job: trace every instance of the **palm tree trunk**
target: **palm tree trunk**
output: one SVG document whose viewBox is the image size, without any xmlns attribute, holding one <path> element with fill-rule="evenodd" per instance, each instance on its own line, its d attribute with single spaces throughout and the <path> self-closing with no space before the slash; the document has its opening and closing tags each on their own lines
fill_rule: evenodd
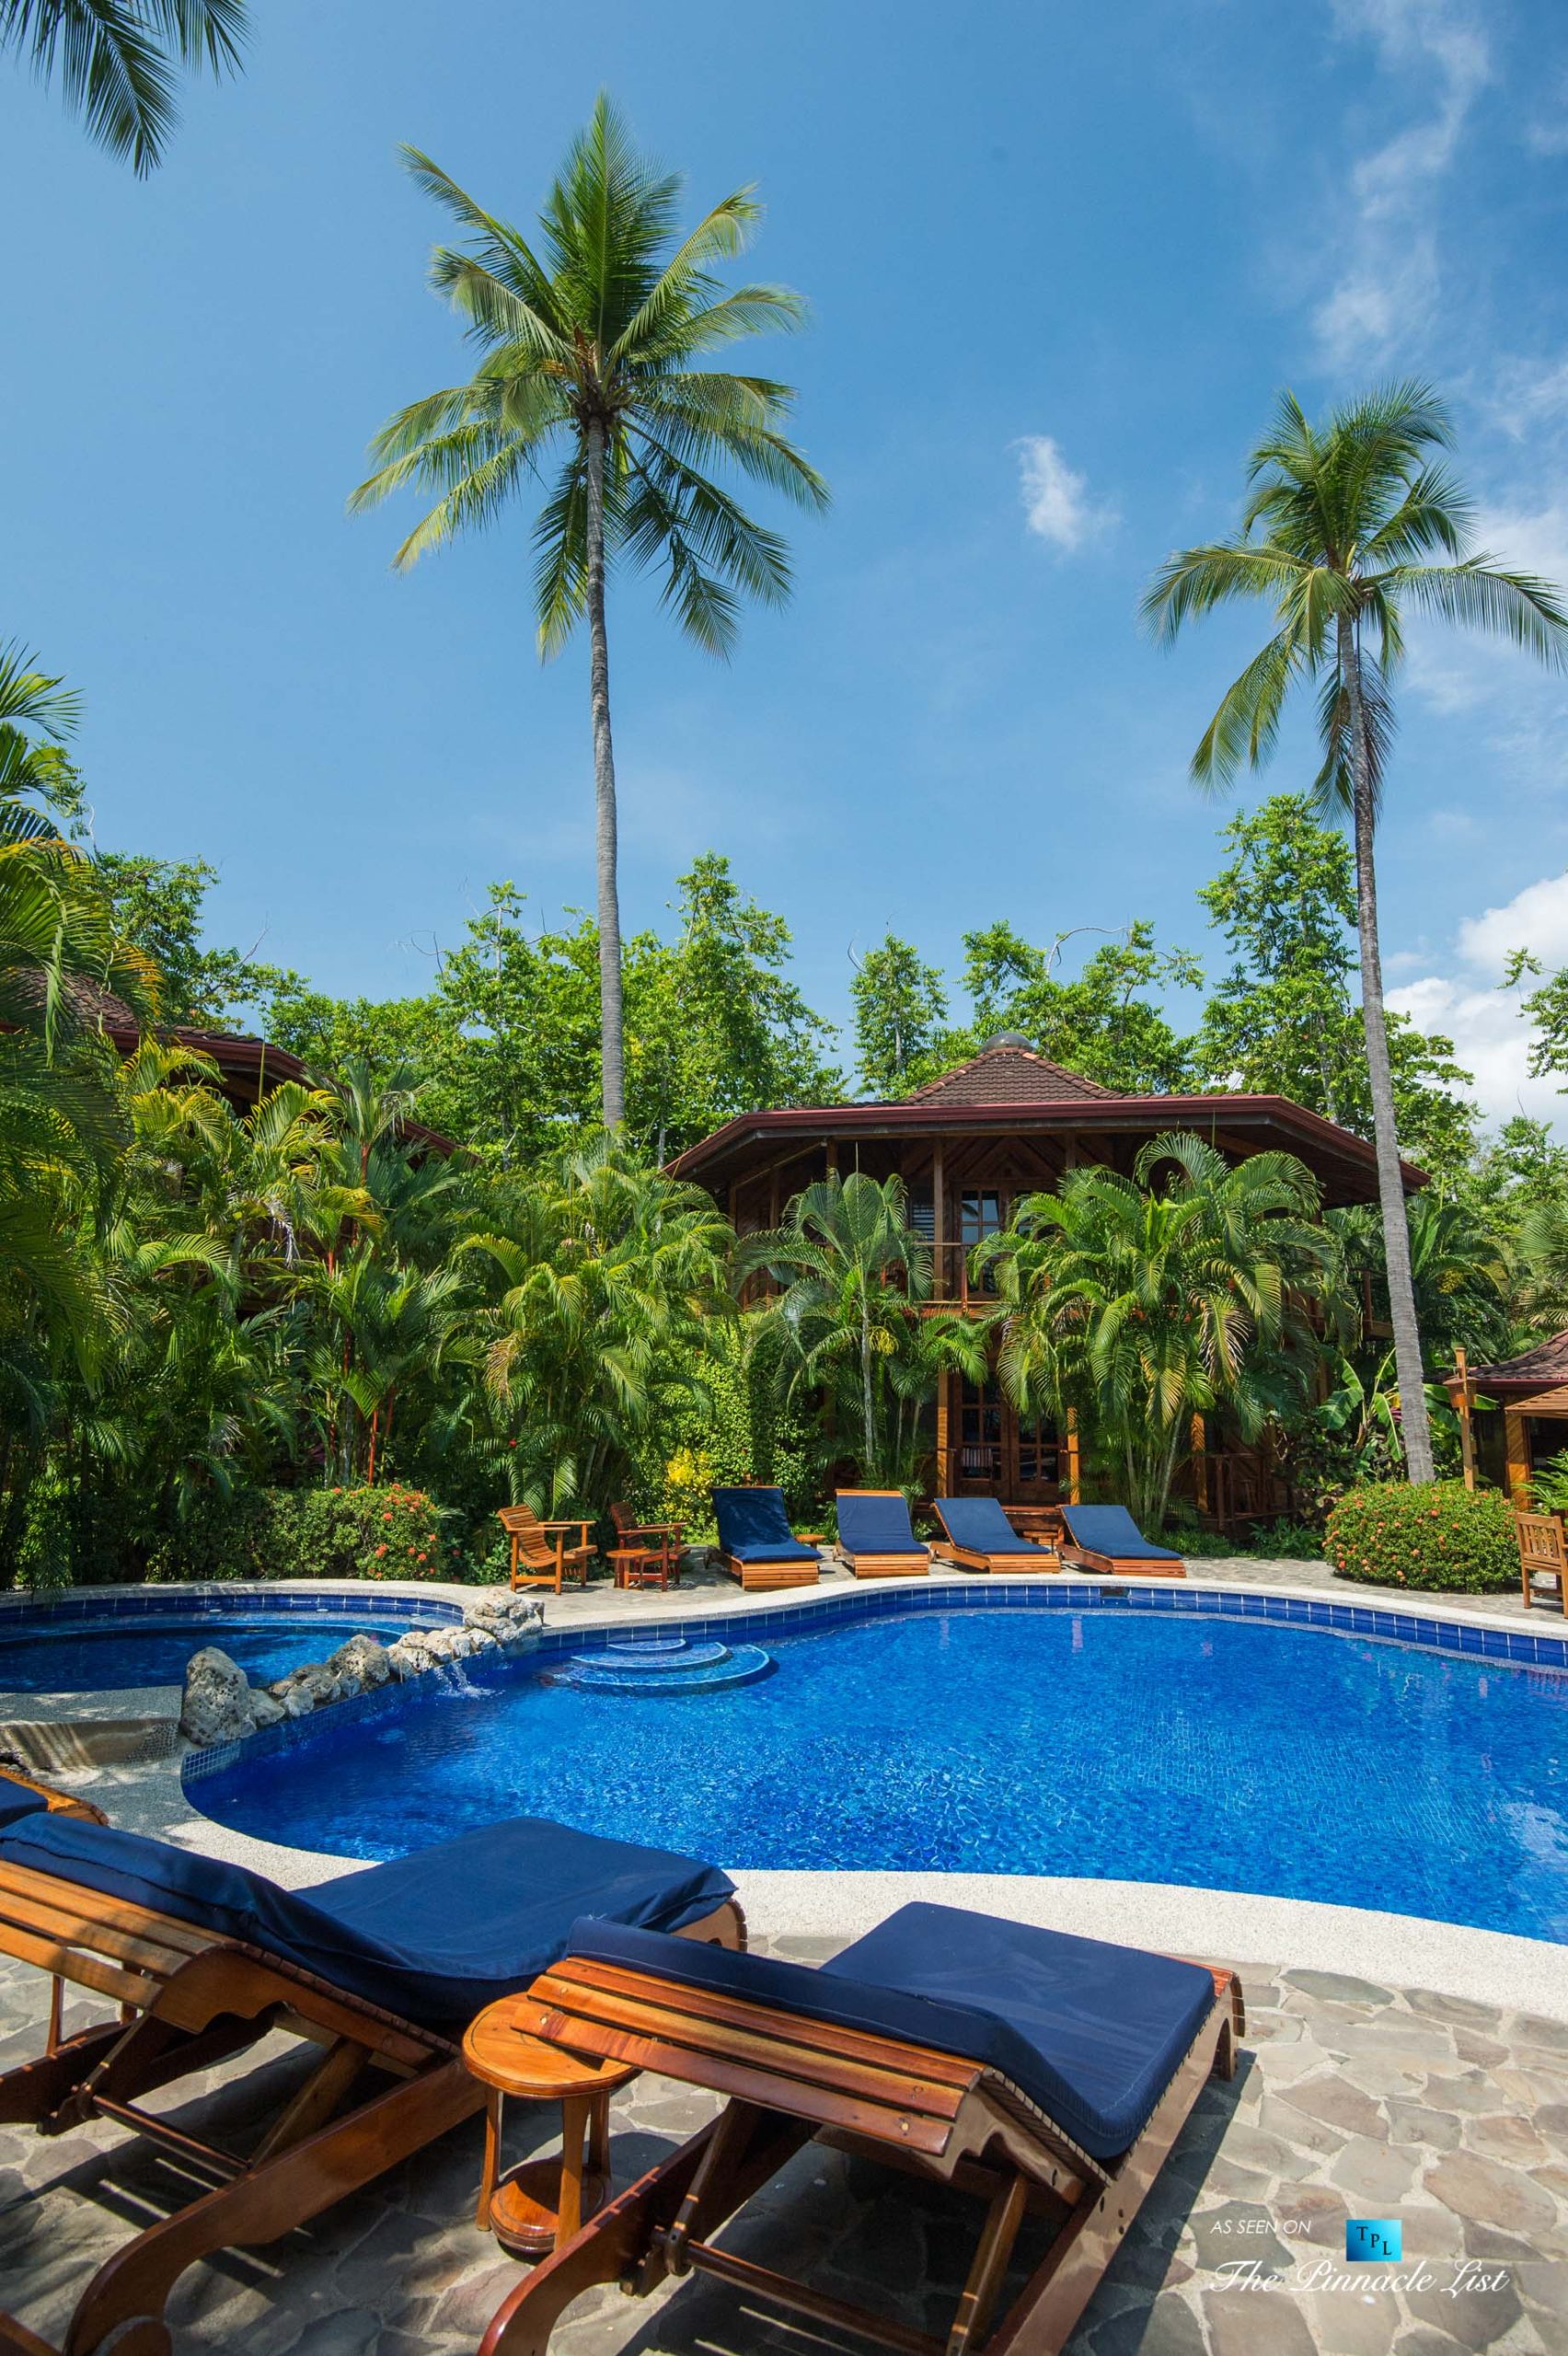
<svg viewBox="0 0 1568 2356">
<path fill-rule="evenodd" d="M 1349 710 L 1354 792 L 1354 823 L 1362 999 L 1387 1274 L 1408 1477 L 1415 1484 L 1434 1479 L 1431 1437 L 1424 1393 L 1423 1358 L 1412 1280 L 1410 1241 L 1401 1167 L 1381 972 L 1374 850 L 1375 814 L 1362 691 L 1358 636 L 1350 616 L 1340 617 L 1339 654 Z"/>
<path fill-rule="evenodd" d="M 595 420 L 587 430 L 586 598 L 591 646 L 591 691 L 595 785 L 595 838 L 601 1008 L 603 1119 L 607 1128 L 619 1128 L 626 1121 L 621 955 L 618 902 L 617 794 L 610 710 L 605 587 L 604 503 L 605 432 Z"/>
</svg>

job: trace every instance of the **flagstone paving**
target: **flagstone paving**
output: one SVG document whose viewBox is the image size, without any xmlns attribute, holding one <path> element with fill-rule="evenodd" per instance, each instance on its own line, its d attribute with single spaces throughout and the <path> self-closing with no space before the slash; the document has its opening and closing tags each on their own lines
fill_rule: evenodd
<svg viewBox="0 0 1568 2356">
<path fill-rule="evenodd" d="M 1243 2067 L 1234 2084 L 1211 2085 L 1070 2345 L 1069 2356 L 1563 2356 L 1568 2350 L 1568 2022 L 1339 1974 L 1241 1966 L 1250 2015 Z M 176 2350 L 242 2350 L 255 2356 L 466 2356 L 518 2271 L 472 2223 L 479 2135 L 475 2122 L 274 2248 L 230 2255 L 192 2270 L 170 2304 Z M 917 2328 L 944 2327 L 971 2252 L 973 2209 L 838 2156 L 808 2150 L 755 2206 L 733 2245 L 842 2296 L 882 2304 Z M 49 2142 L 0 2128 L 0 2302 L 58 2339 L 85 2272 L 121 2239 L 126 2221 L 166 2204 L 176 2189 L 172 2165 L 97 2126 Z M 693 2280 L 641 2304 L 607 2290 L 581 2303 L 553 2343 L 565 2356 L 800 2356 L 837 2343 L 807 2327 L 769 2320 L 724 2287 Z M 623 2182 L 709 2115 L 708 2098 L 649 2076 L 631 2085 L 616 2111 L 615 2161 Z M 45 1983 L 20 1966 L 0 1965 L 0 2067 L 38 2050 Z M 1404 2261 L 1392 2288 L 1378 2268 L 1344 2266 L 1344 2221 L 1367 2214 L 1402 2220 Z M 209 2121 L 238 2138 L 250 2106 L 225 2072 L 213 2073 Z M 547 2145 L 551 2115 L 513 2107 L 510 2157 Z M 775 1941 L 772 1951 L 817 1963 L 831 1942 Z"/>
</svg>

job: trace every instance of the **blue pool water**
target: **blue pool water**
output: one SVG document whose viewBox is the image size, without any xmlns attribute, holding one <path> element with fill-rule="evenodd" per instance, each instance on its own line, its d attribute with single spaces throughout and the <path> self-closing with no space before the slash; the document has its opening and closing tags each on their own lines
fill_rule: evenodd
<svg viewBox="0 0 1568 2356">
<path fill-rule="evenodd" d="M 776 1671 L 757 1683 L 688 1698 L 630 1697 L 549 1683 L 525 1661 L 467 1668 L 460 1690 L 422 1686 L 394 1710 L 314 1727 L 307 1740 L 260 1751 L 190 1783 L 193 1801 L 225 1824 L 306 1847 L 369 1859 L 398 1854 L 512 1813 L 546 1813 L 590 1831 L 690 1851 L 730 1868 L 888 1869 L 1045 1874 L 1184 1883 L 1378 1908 L 1568 1943 L 1568 1676 L 1301 1627 L 1197 1616 L 975 1609 L 866 1618 L 816 1633 L 768 1635 Z"/>
<path fill-rule="evenodd" d="M 142 1615 L 109 1623 L 72 1623 L 17 1636 L 0 1629 L 0 1691 L 67 1692 L 182 1683 L 190 1656 L 205 1646 L 219 1646 L 244 1669 L 253 1682 L 270 1681 L 306 1663 L 321 1660 L 361 1629 L 389 1644 L 410 1623 L 405 1619 L 360 1611 L 340 1617 L 325 1613 L 236 1612 L 201 1619 Z"/>
</svg>

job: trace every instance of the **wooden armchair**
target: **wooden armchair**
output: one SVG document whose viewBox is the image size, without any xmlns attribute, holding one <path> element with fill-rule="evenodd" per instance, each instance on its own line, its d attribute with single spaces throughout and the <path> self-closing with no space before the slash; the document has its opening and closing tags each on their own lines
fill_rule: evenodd
<svg viewBox="0 0 1568 2356">
<path fill-rule="evenodd" d="M 647 1557 L 657 1565 L 663 1579 L 678 1586 L 681 1556 L 685 1542 L 685 1525 L 680 1523 L 643 1524 L 634 1519 L 631 1508 L 622 1502 L 612 1502 L 608 1510 L 615 1528 L 618 1549 L 642 1548 Z"/>
<path fill-rule="evenodd" d="M 1558 1603 L 1568 1617 L 1568 1545 L 1565 1542 L 1562 1518 L 1559 1515 L 1515 1511 L 1516 1532 L 1519 1548 L 1523 1600 L 1528 1610 L 1535 1600 L 1534 1581 L 1541 1576 L 1555 1581 Z"/>
<path fill-rule="evenodd" d="M 559 1595 L 568 1582 L 585 1587 L 594 1550 L 590 1542 L 591 1520 L 541 1521 L 526 1505 L 519 1504 L 499 1509 L 497 1517 L 511 1542 L 510 1579 L 511 1588 L 548 1588 Z M 567 1545 L 567 1532 L 579 1531 L 579 1542 L 574 1547 Z"/>
</svg>

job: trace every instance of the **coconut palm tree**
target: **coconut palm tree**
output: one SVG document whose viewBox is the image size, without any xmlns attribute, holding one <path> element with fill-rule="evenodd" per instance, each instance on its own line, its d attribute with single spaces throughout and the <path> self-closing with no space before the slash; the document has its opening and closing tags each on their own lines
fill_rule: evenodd
<svg viewBox="0 0 1568 2356">
<path fill-rule="evenodd" d="M 162 161 L 164 146 L 179 118 L 174 96 L 176 62 L 194 71 L 208 67 L 216 75 L 238 69 L 247 25 L 247 0 L 0 0 L 0 50 L 29 55 L 39 79 L 50 79 L 58 64 L 67 103 L 85 116 L 89 135 L 118 157 L 129 157 L 139 177 L 147 174 Z"/>
<path fill-rule="evenodd" d="M 1427 387 L 1402 382 L 1333 409 L 1320 425 L 1311 425 L 1292 393 L 1282 395 L 1273 425 L 1248 459 L 1250 491 L 1237 535 L 1172 555 L 1155 575 L 1142 611 L 1162 641 L 1172 642 L 1184 623 L 1234 599 L 1259 599 L 1274 606 L 1276 630 L 1226 693 L 1191 762 L 1194 781 L 1212 791 L 1228 785 L 1244 764 L 1260 768 L 1273 753 L 1290 689 L 1307 680 L 1316 685 L 1323 760 L 1315 785 L 1322 806 L 1350 814 L 1355 850 L 1363 1014 L 1391 1315 L 1411 1481 L 1430 1481 L 1433 1469 L 1383 996 L 1373 840 L 1394 732 L 1393 685 L 1403 650 L 1406 614 L 1460 623 L 1503 636 L 1554 666 L 1568 659 L 1568 618 L 1555 587 L 1468 549 L 1472 505 L 1438 456 L 1453 438 L 1446 407 Z"/>
<path fill-rule="evenodd" d="M 726 197 L 677 242 L 675 211 L 681 182 L 635 153 L 620 118 L 602 95 L 545 201 L 536 243 L 479 205 L 423 153 L 403 150 L 413 179 L 469 234 L 468 247 L 435 248 L 431 282 L 461 312 L 483 357 L 474 376 L 399 410 L 372 444 L 378 468 L 352 494 L 350 509 L 366 509 L 408 485 L 441 493 L 394 558 L 400 570 L 466 528 L 488 525 L 549 466 L 555 470 L 534 527 L 538 644 L 544 657 L 557 653 L 586 613 L 594 768 L 604 1119 L 617 1128 L 625 1117 L 616 798 L 605 603 L 606 574 L 617 560 L 664 570 L 663 598 L 688 636 L 710 653 L 727 654 L 735 638 L 741 594 L 781 603 L 790 584 L 784 542 L 747 514 L 712 470 L 730 468 L 810 508 L 826 505 L 825 485 L 783 433 L 794 393 L 778 381 L 704 367 L 704 358 L 751 334 L 795 329 L 804 319 L 801 298 L 778 285 L 745 284 L 724 291 L 711 266 L 744 252 L 761 211 L 749 187 Z"/>
<path fill-rule="evenodd" d="M 1056 1193 L 1030 1195 L 1017 1206 L 1010 1227 L 975 1247 L 974 1270 L 995 1269 L 1001 1309 L 1000 1379 L 1024 1413 L 1085 1414 L 1098 1438 L 1121 1457 L 1130 1509 L 1150 1528 L 1164 1519 L 1172 1481 L 1190 1445 L 1193 1416 L 1223 1407 L 1234 1415 L 1244 1438 L 1254 1438 L 1270 1415 L 1301 1400 L 1319 1355 L 1304 1303 L 1331 1284 L 1336 1255 L 1334 1239 L 1318 1221 L 1319 1190 L 1309 1170 L 1290 1154 L 1260 1153 L 1231 1168 L 1216 1149 L 1193 1135 L 1169 1132 L 1141 1148 L 1131 1178 L 1096 1165 L 1066 1172 Z"/>
</svg>

